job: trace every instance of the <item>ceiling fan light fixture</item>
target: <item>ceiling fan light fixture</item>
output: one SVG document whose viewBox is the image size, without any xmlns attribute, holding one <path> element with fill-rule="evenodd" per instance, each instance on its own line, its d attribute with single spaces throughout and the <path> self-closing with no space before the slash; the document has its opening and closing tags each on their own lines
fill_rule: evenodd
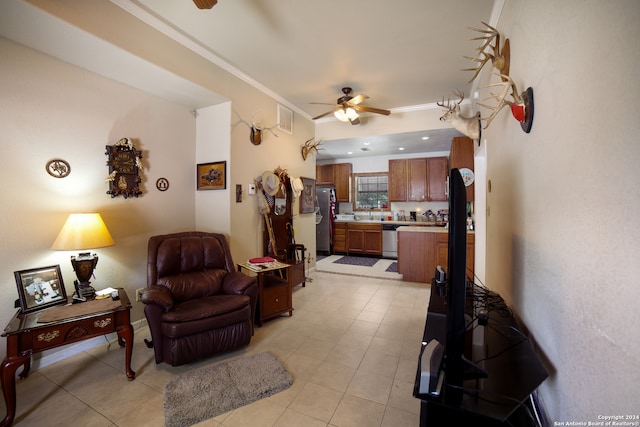
<svg viewBox="0 0 640 427">
<path fill-rule="evenodd" d="M 353 108 L 349 107 L 345 108 L 342 108 L 338 109 L 334 112 L 334 116 L 339 120 L 343 122 L 351 122 L 359 118 L 358 114 L 357 113 Z"/>
</svg>

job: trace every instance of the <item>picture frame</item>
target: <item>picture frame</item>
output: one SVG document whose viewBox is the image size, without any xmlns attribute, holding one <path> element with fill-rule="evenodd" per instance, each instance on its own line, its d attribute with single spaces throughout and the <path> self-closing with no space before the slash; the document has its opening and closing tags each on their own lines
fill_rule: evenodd
<svg viewBox="0 0 640 427">
<path fill-rule="evenodd" d="M 221 161 L 217 162 L 213 162 L 197 164 L 196 171 L 197 190 L 221 190 L 226 189 L 226 161 Z"/>
<path fill-rule="evenodd" d="M 15 271 L 14 274 L 18 290 L 21 312 L 26 313 L 33 312 L 57 305 L 67 303 L 67 296 L 59 264 L 50 266 L 18 271 Z"/>
<path fill-rule="evenodd" d="M 293 134 L 293 112 L 289 109 L 278 103 L 277 110 L 277 117 L 278 129 L 289 134 Z"/>
<path fill-rule="evenodd" d="M 300 177 L 303 184 L 303 189 L 300 196 L 299 209 L 299 213 L 303 214 L 306 213 L 315 213 L 315 204 L 316 194 L 315 183 L 316 183 L 315 179 L 310 178 Z"/>
</svg>

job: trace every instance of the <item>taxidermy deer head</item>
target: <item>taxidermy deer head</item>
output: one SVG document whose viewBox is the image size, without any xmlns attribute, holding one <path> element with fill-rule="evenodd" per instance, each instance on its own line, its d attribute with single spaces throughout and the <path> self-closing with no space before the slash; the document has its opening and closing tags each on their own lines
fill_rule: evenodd
<svg viewBox="0 0 640 427">
<path fill-rule="evenodd" d="M 318 148 L 322 143 L 322 141 L 318 141 L 316 142 L 315 143 L 314 138 L 309 138 L 304 144 L 301 149 L 301 154 L 303 158 L 303 160 L 306 160 L 307 156 L 312 152 L 319 153 L 317 152 L 323 148 Z"/>
<path fill-rule="evenodd" d="M 440 121 L 450 121 L 454 128 L 468 137 L 474 140 L 480 140 L 480 113 L 478 113 L 472 117 L 466 117 L 461 114 L 460 107 L 461 102 L 464 100 L 464 93 L 458 89 L 455 93 L 460 99 L 455 105 L 451 105 L 449 96 L 446 105 L 444 102 L 444 96 L 442 102 L 437 102 L 437 105 L 448 110 L 440 117 Z"/>
<path fill-rule="evenodd" d="M 232 128 L 241 123 L 247 125 L 250 129 L 250 139 L 251 143 L 255 145 L 259 145 L 262 141 L 262 131 L 266 130 L 272 133 L 275 137 L 279 137 L 272 129 L 279 125 L 277 124 L 268 128 L 260 127 L 252 120 L 259 110 L 252 114 L 250 122 L 243 120 L 238 113 L 234 111 L 235 114 L 238 115 L 239 119 L 237 122 L 232 125 Z"/>
</svg>

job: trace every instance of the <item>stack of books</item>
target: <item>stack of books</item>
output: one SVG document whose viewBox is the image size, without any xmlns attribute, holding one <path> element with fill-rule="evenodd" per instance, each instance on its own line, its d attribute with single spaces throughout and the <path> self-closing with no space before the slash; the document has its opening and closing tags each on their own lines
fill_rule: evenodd
<svg viewBox="0 0 640 427">
<path fill-rule="evenodd" d="M 248 260 L 245 264 L 246 267 L 254 271 L 261 271 L 266 269 L 281 268 L 287 265 L 279 262 L 275 259 L 266 255 L 265 257 L 252 258 Z"/>
</svg>

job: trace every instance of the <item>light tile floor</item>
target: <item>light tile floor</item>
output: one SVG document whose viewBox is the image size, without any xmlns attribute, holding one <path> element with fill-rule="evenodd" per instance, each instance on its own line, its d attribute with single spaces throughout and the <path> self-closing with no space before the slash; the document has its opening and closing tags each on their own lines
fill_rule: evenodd
<svg viewBox="0 0 640 427">
<path fill-rule="evenodd" d="M 165 383 L 176 374 L 223 360 L 263 351 L 272 351 L 294 376 L 293 385 L 286 391 L 203 422 L 198 426 L 275 426 L 279 427 L 318 426 L 364 427 L 381 426 L 415 426 L 419 424 L 419 402 L 412 394 L 429 295 L 427 285 L 396 280 L 313 272 L 306 287 L 296 287 L 293 294 L 294 314 L 269 321 L 256 331 L 249 346 L 236 352 L 182 367 L 155 364 L 152 351 L 144 346 L 143 339 L 150 337 L 146 326 L 135 332 L 132 368 L 137 372 L 136 380 L 129 382 L 124 374 L 124 351 L 115 342 L 103 344 L 32 373 L 26 380 L 18 380 L 16 426 L 160 426 L 164 424 L 162 391 Z"/>
</svg>

